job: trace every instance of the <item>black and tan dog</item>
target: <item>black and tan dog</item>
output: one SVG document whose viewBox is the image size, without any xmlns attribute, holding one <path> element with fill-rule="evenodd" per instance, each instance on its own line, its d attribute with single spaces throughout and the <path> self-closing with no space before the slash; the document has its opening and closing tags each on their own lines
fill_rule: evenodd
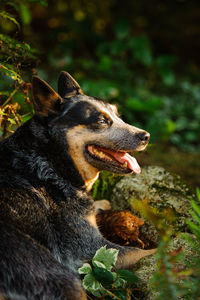
<svg viewBox="0 0 200 300">
<path fill-rule="evenodd" d="M 95 217 L 95 205 L 88 193 L 98 176 L 100 170 L 108 170 L 118 174 L 140 173 L 140 168 L 136 160 L 126 152 L 136 150 L 141 150 L 145 148 L 149 139 L 149 133 L 124 123 L 118 116 L 116 107 L 98 99 L 84 95 L 76 81 L 67 72 L 62 72 L 58 80 L 58 94 L 46 83 L 38 77 L 34 77 L 32 89 L 35 112 L 34 117 L 18 129 L 15 133 L 0 144 L 0 298 L 16 300 L 50 300 L 67 299 L 80 300 L 87 299 L 77 275 L 77 268 L 91 259 L 99 248 L 105 245 L 109 248 L 115 248 L 119 250 L 118 267 L 129 267 L 144 256 L 152 254 L 154 250 L 144 250 L 119 246 L 108 241 L 101 235 L 97 227 Z"/>
</svg>

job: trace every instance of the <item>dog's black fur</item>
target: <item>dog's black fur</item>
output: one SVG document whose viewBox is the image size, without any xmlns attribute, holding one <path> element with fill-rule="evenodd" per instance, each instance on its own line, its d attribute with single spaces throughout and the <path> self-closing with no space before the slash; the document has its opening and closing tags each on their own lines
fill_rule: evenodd
<svg viewBox="0 0 200 300">
<path fill-rule="evenodd" d="M 118 267 L 127 267 L 143 256 L 153 253 L 135 248 L 123 247 L 113 244 L 102 237 L 95 223 L 95 205 L 88 192 L 96 178 L 100 169 L 107 169 L 119 173 L 130 173 L 129 169 L 107 164 L 87 154 L 86 144 L 95 144 L 116 150 L 134 150 L 146 145 L 148 141 L 147 133 L 124 123 L 115 114 L 112 107 L 101 100 L 84 95 L 78 84 L 68 73 L 62 72 L 59 81 L 59 95 L 55 92 L 43 81 L 35 76 L 33 80 L 33 98 L 36 115 L 23 125 L 12 135 L 0 144 L 0 297 L 15 300 L 36 300 L 87 299 L 77 275 L 77 268 L 91 259 L 99 248 L 105 245 L 119 250 Z M 83 158 L 79 162 L 79 156 Z"/>
</svg>

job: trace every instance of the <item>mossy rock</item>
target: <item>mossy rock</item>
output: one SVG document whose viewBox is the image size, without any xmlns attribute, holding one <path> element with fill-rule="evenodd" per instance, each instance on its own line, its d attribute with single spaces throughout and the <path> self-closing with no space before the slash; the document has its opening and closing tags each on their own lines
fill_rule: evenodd
<svg viewBox="0 0 200 300">
<path fill-rule="evenodd" d="M 134 273 L 138 276 L 140 280 L 138 281 L 137 286 L 141 292 L 139 293 L 142 293 L 138 295 L 138 299 L 153 300 L 157 298 L 158 294 L 158 292 L 154 290 L 151 284 L 151 281 L 155 272 L 157 267 L 156 262 L 156 255 L 152 255 L 154 256 L 148 256 L 141 259 L 134 267 Z M 182 252 L 184 253 L 184 257 L 185 261 L 190 261 L 192 256 L 193 257 L 197 255 L 192 248 L 188 243 L 184 237 L 180 234 L 172 239 L 169 243 L 169 245 L 167 249 L 167 252 L 172 252 L 177 250 L 181 248 Z M 180 270 L 185 270 L 186 267 L 185 267 L 184 263 L 179 262 L 175 264 L 175 267 Z M 194 237 L 192 234 L 186 233 L 184 234 L 189 237 Z M 183 299 L 179 298 L 179 300 Z"/>
<path fill-rule="evenodd" d="M 188 228 L 186 223 L 186 219 L 190 218 L 190 208 L 191 210 L 190 200 L 193 196 L 191 191 L 179 176 L 171 174 L 161 167 L 153 166 L 144 167 L 141 173 L 136 175 L 134 174 L 123 177 L 115 186 L 110 200 L 113 209 L 128 209 L 134 214 L 142 218 L 139 212 L 133 209 L 134 200 L 141 201 L 148 199 L 149 206 L 155 207 L 160 213 L 166 208 L 170 208 L 173 212 L 176 218 L 174 226 L 174 230 L 180 232 L 187 232 Z M 158 242 L 158 235 L 155 227 L 146 220 L 145 221 L 145 225 L 141 229 L 142 233 L 149 236 L 154 243 Z"/>
</svg>

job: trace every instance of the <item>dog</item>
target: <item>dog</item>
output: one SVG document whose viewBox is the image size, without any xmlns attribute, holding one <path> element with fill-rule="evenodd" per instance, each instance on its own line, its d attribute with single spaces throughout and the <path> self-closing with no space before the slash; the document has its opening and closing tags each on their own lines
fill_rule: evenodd
<svg viewBox="0 0 200 300">
<path fill-rule="evenodd" d="M 77 82 L 66 72 L 61 72 L 58 82 L 58 94 L 48 84 L 37 76 L 33 76 L 32 87 L 33 103 L 36 114 L 28 121 L 18 128 L 14 134 L 1 142 L 0 147 L 0 298 L 11 300 L 85 300 L 86 296 L 76 271 L 85 262 L 90 261 L 98 249 L 103 246 L 119 250 L 117 264 L 118 268 L 130 267 L 143 257 L 154 253 L 156 250 L 145 250 L 117 245 L 105 239 L 98 230 L 95 216 L 97 208 L 102 206 L 100 201 L 96 207 L 89 193 L 101 170 L 107 170 L 121 175 L 140 172 L 140 168 L 135 158 L 127 152 L 145 149 L 150 135 L 145 131 L 127 124 L 119 117 L 116 107 L 100 99 L 85 95 Z"/>
</svg>

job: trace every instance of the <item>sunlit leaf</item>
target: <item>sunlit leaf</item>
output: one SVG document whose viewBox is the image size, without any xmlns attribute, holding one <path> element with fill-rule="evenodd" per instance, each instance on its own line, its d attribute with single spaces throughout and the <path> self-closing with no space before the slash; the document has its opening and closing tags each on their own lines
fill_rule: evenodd
<svg viewBox="0 0 200 300">
<path fill-rule="evenodd" d="M 98 268 L 102 268 L 106 269 L 106 267 L 102 262 L 95 260 L 93 260 L 93 266 Z"/>
<path fill-rule="evenodd" d="M 92 272 L 92 268 L 91 268 L 90 264 L 86 263 L 84 264 L 83 265 L 83 266 L 78 269 L 78 273 L 81 274 L 87 274 Z"/>
<path fill-rule="evenodd" d="M 111 269 L 115 264 L 117 260 L 118 253 L 119 251 L 115 249 L 106 249 L 106 246 L 105 246 L 103 247 L 102 247 L 98 250 L 97 251 L 95 255 L 92 260 L 93 264 L 96 261 L 98 261 L 102 263 L 106 266 L 106 269 L 111 270 Z"/>
<path fill-rule="evenodd" d="M 29 24 L 31 21 L 31 13 L 28 6 L 23 2 L 21 2 L 20 5 L 20 13 L 23 24 Z"/>
<path fill-rule="evenodd" d="M 1 17 L 10 21 L 14 23 L 18 28 L 19 29 L 20 29 L 20 25 L 16 19 L 12 16 L 6 12 L 5 11 L 1 11 L 0 13 L 0 17 Z"/>
</svg>

